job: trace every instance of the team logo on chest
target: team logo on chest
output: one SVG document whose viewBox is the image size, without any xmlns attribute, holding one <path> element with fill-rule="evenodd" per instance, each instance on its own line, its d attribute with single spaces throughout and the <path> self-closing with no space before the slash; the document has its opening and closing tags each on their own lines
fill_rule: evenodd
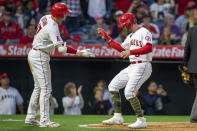
<svg viewBox="0 0 197 131">
<path fill-rule="evenodd" d="M 130 45 L 134 45 L 137 46 L 142 47 L 142 41 L 136 40 L 137 39 L 132 39 L 130 43 Z"/>
<path fill-rule="evenodd" d="M 145 40 L 150 41 L 151 41 L 151 37 L 147 35 L 145 38 Z"/>
</svg>

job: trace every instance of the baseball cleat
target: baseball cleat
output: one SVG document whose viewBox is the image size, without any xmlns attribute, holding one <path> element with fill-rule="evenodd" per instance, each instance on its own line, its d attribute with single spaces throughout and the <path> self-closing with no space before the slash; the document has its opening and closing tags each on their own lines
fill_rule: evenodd
<svg viewBox="0 0 197 131">
<path fill-rule="evenodd" d="M 29 120 L 25 120 L 25 124 L 33 125 L 38 126 L 40 126 L 40 121 L 35 119 L 31 119 Z"/>
<path fill-rule="evenodd" d="M 103 124 L 109 124 L 107 125 L 118 124 L 122 124 L 124 121 L 123 117 L 121 115 L 119 116 L 114 115 L 113 117 L 107 120 L 102 121 Z"/>
<path fill-rule="evenodd" d="M 55 122 L 51 122 L 47 124 L 40 124 L 39 128 L 40 127 L 46 127 L 53 128 L 61 126 L 60 125 L 60 124 Z"/>
<path fill-rule="evenodd" d="M 146 128 L 147 126 L 146 119 L 144 117 L 140 117 L 136 119 L 138 120 L 134 123 L 129 125 L 128 126 L 128 127 L 133 128 Z"/>
</svg>

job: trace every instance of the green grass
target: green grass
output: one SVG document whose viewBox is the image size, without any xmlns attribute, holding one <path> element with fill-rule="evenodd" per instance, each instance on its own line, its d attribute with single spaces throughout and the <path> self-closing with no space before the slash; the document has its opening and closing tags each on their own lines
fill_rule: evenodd
<svg viewBox="0 0 197 131">
<path fill-rule="evenodd" d="M 101 115 L 97 116 L 95 115 L 91 115 L 73 116 L 57 115 L 51 116 L 51 121 L 57 122 L 61 124 L 61 127 L 55 128 L 41 128 L 34 126 L 24 124 L 25 115 L 0 115 L 0 131 L 120 131 L 122 130 L 106 129 L 96 129 L 90 128 L 78 127 L 78 125 L 91 124 L 93 124 L 100 123 L 102 120 L 110 118 L 112 116 L 107 116 Z M 148 122 L 182 122 L 189 121 L 189 116 L 146 116 Z M 125 121 L 126 123 L 133 122 L 137 119 L 136 118 L 135 116 L 124 116 Z M 21 121 L 1 121 L 7 119 L 18 120 L 23 120 Z"/>
</svg>

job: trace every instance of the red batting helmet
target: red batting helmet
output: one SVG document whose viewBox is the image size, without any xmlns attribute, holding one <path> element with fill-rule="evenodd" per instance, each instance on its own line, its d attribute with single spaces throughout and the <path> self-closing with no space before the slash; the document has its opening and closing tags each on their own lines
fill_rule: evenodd
<svg viewBox="0 0 197 131">
<path fill-rule="evenodd" d="M 61 2 L 57 2 L 59 3 L 55 3 L 52 7 L 51 10 L 52 16 L 56 17 L 57 18 L 61 18 L 59 19 L 64 18 L 64 14 L 68 14 L 72 12 L 68 9 L 68 8 L 66 4 Z"/>
<path fill-rule="evenodd" d="M 127 13 L 123 14 L 119 19 L 120 25 L 120 27 L 123 27 L 124 24 L 126 27 L 127 28 L 131 28 L 133 25 L 134 24 L 136 23 L 136 19 L 134 15 L 131 13 Z"/>
</svg>

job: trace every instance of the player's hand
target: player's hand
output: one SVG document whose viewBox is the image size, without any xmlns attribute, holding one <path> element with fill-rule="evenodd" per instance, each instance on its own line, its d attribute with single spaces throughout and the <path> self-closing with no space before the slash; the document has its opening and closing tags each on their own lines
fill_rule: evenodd
<svg viewBox="0 0 197 131">
<path fill-rule="evenodd" d="M 112 38 L 110 36 L 109 37 L 107 33 L 104 29 L 100 28 L 97 28 L 98 34 L 102 36 L 101 37 L 107 41 L 107 43 L 108 41 L 109 43 Z"/>
<path fill-rule="evenodd" d="M 103 33 L 104 31 L 105 33 L 104 29 L 100 28 L 97 28 L 98 34 L 101 35 L 101 36 L 104 40 Z"/>
<path fill-rule="evenodd" d="M 78 95 L 82 93 L 81 92 L 83 87 L 81 84 L 77 90 Z"/>
<path fill-rule="evenodd" d="M 94 58 L 96 56 L 94 54 L 90 52 L 90 49 L 85 49 L 83 50 L 79 50 L 77 51 L 77 55 L 85 57 L 87 57 L 90 58 L 88 57 Z"/>
<path fill-rule="evenodd" d="M 130 50 L 125 50 L 127 51 L 123 51 L 120 53 L 120 57 L 122 57 L 124 59 L 129 57 L 130 55 Z"/>
</svg>

